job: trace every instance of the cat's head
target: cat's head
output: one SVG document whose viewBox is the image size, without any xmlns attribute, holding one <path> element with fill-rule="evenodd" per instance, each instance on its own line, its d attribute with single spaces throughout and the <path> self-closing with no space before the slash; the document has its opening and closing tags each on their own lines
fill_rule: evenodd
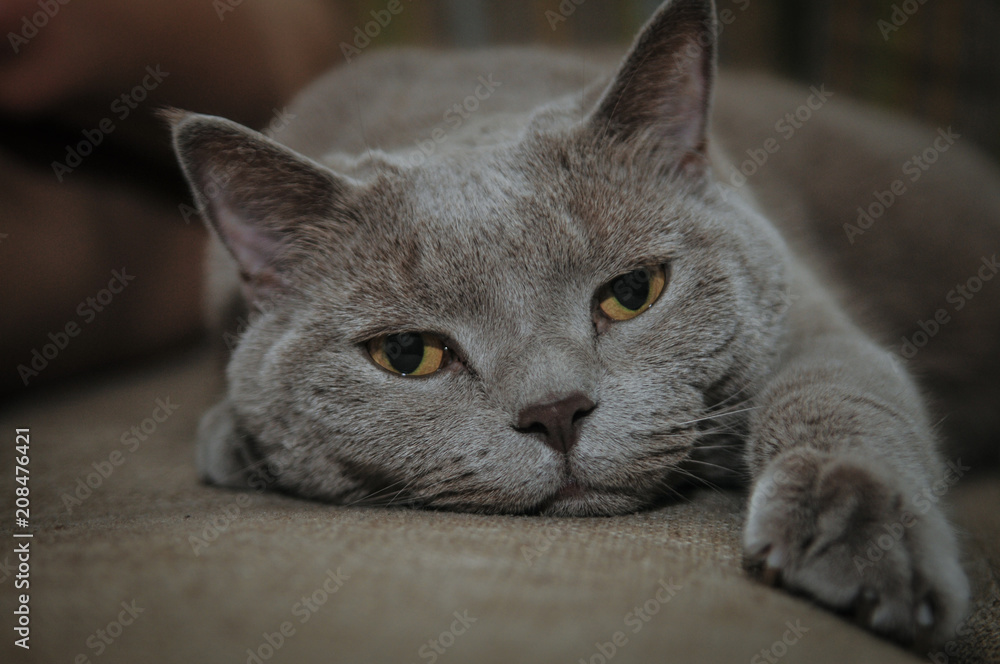
<svg viewBox="0 0 1000 664">
<path fill-rule="evenodd" d="M 175 122 L 176 148 L 204 214 L 239 265 L 247 298 L 262 311 L 242 337 L 230 361 L 228 399 L 209 414 L 203 427 L 203 472 L 214 481 L 239 485 L 258 467 L 269 466 L 274 486 L 305 496 L 344 502 L 390 503 L 489 512 L 572 514 L 608 514 L 636 510 L 670 491 L 678 467 L 703 437 L 714 407 L 737 404 L 771 363 L 782 330 L 783 248 L 768 223 L 713 184 L 706 130 L 714 67 L 714 11 L 708 1 L 678 0 L 665 5 L 649 23 L 609 84 L 534 112 L 517 138 L 438 155 L 417 166 L 375 153 L 359 172 L 333 172 L 249 130 L 221 119 L 187 114 Z"/>
</svg>

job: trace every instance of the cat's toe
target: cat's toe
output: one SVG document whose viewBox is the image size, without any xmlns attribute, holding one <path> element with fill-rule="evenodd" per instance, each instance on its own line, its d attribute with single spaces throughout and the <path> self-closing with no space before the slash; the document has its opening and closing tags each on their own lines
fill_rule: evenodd
<svg viewBox="0 0 1000 664">
<path fill-rule="evenodd" d="M 785 545 L 769 541 L 763 542 L 755 539 L 754 545 L 744 545 L 743 563 L 746 569 L 752 573 L 763 583 L 774 586 L 780 586 L 782 569 L 787 556 Z"/>
<path fill-rule="evenodd" d="M 911 644 L 932 644 L 947 639 L 966 608 L 968 588 L 949 526 L 936 508 L 919 510 L 909 502 L 906 491 L 884 479 L 892 475 L 868 461 L 830 457 L 809 452 L 793 452 L 778 459 L 759 480 L 752 496 L 744 538 L 744 558 L 747 568 L 761 580 L 810 597 L 827 606 L 852 616 L 868 629 L 898 641 Z"/>
</svg>

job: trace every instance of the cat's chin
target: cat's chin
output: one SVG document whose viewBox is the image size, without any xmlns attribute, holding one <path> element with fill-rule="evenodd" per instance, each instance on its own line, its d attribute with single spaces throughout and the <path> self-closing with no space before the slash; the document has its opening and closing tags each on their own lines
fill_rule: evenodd
<svg viewBox="0 0 1000 664">
<path fill-rule="evenodd" d="M 633 513 L 646 507 L 648 503 L 636 496 L 622 493 L 582 489 L 574 486 L 568 490 L 564 487 L 551 498 L 546 500 L 539 508 L 538 514 L 545 516 L 572 517 L 587 517 L 610 516 Z"/>
</svg>

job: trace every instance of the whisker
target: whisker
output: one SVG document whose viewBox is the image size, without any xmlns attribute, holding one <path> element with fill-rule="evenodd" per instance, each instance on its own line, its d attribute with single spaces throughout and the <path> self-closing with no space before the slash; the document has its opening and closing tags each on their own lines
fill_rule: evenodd
<svg viewBox="0 0 1000 664">
<path fill-rule="evenodd" d="M 700 431 L 701 436 L 703 437 L 711 435 L 721 435 L 725 434 L 740 435 L 746 434 L 744 430 L 740 428 L 736 428 L 731 424 L 719 424 L 714 426 L 714 428 L 707 428 Z"/>
<path fill-rule="evenodd" d="M 350 506 L 369 500 L 382 493 L 392 489 L 407 480 L 400 480 L 361 497 L 345 505 Z M 406 484 L 412 483 L 412 479 Z"/>
<path fill-rule="evenodd" d="M 388 506 L 392 505 L 393 502 L 415 482 L 417 478 L 414 478 L 393 495 L 386 504 Z"/>
<path fill-rule="evenodd" d="M 691 502 L 691 498 L 683 494 L 671 485 L 666 480 L 662 480 L 656 484 L 656 489 L 661 490 L 665 489 L 670 491 L 675 496 L 682 501 Z"/>
<path fill-rule="evenodd" d="M 360 98 L 360 83 L 356 76 L 354 79 L 355 84 L 354 89 L 354 100 L 357 113 L 357 119 L 361 136 L 365 146 L 370 164 L 374 167 L 377 167 L 372 154 L 371 146 L 366 134 L 364 116 L 361 109 Z"/>
<path fill-rule="evenodd" d="M 705 466 L 733 473 L 741 476 L 748 475 L 747 473 L 739 469 L 710 462 L 691 458 L 687 458 L 683 463 L 694 463 Z"/>
<path fill-rule="evenodd" d="M 675 468 L 674 471 L 682 476 L 694 481 L 707 488 L 712 490 L 721 495 L 724 495 L 724 490 L 713 482 L 704 477 L 695 474 L 683 468 Z"/>
<path fill-rule="evenodd" d="M 720 401 L 712 405 L 712 410 L 718 409 L 739 396 L 748 390 L 752 387 L 752 382 L 748 381 L 745 385 L 721 401 Z M 748 403 L 752 400 L 748 398 L 735 405 L 738 406 L 742 404 Z"/>
<path fill-rule="evenodd" d="M 431 490 L 437 490 L 458 480 L 467 479 L 472 475 L 471 471 L 463 471 L 437 480 L 429 484 L 418 486 L 414 490 L 422 493 L 428 500 L 438 498 L 443 492 L 439 490 L 434 492 Z M 454 491 L 454 489 L 449 490 Z"/>
<path fill-rule="evenodd" d="M 727 411 L 715 413 L 711 413 L 703 417 L 686 422 L 674 424 L 673 427 L 679 427 L 695 423 L 714 419 L 737 414 L 754 410 L 759 409 L 761 406 L 753 406 L 731 411 Z"/>
<path fill-rule="evenodd" d="M 727 444 L 722 444 L 720 445 L 697 445 L 691 448 L 693 452 L 694 451 L 715 450 L 720 449 L 724 449 L 731 450 L 739 447 L 739 445 Z"/>
</svg>

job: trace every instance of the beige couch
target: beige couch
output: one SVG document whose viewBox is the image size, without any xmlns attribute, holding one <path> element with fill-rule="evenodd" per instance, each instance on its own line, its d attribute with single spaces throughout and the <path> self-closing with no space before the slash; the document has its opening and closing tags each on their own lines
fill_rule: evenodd
<svg viewBox="0 0 1000 664">
<path fill-rule="evenodd" d="M 0 419 L 6 450 L 1 458 L 4 547 L 0 549 L 2 662 L 72 663 L 380 662 L 567 662 L 807 662 L 927 662 L 808 602 L 751 581 L 742 569 L 739 541 L 743 495 L 703 490 L 679 505 L 625 517 L 582 519 L 518 518 L 320 505 L 273 494 L 228 492 L 199 485 L 193 466 L 193 436 L 199 415 L 220 388 L 207 353 L 199 350 L 168 358 L 161 363 L 11 404 Z M 963 637 L 930 659 L 935 662 L 1000 662 L 1000 475 L 972 472 L 947 495 L 963 531 L 977 599 Z M 16 560 L 12 538 L 14 429 L 31 429 L 30 651 L 13 646 Z"/>
</svg>

